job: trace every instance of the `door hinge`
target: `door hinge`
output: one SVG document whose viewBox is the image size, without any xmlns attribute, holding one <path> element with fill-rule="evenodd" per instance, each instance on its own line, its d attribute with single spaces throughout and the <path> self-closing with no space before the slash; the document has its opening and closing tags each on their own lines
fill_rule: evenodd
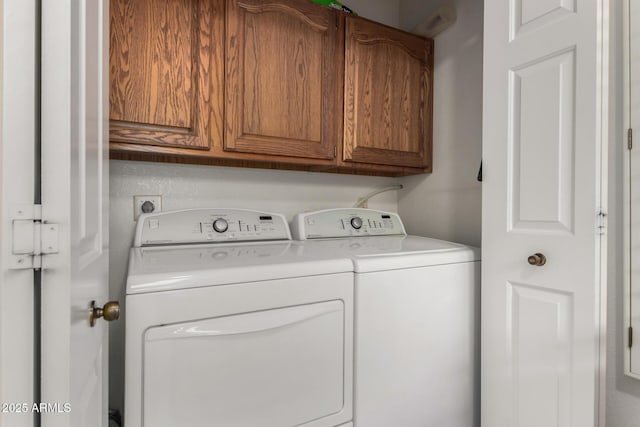
<svg viewBox="0 0 640 427">
<path fill-rule="evenodd" d="M 597 231 L 599 235 L 603 235 L 606 234 L 607 220 L 607 213 L 602 210 L 601 209 L 598 213 L 597 218 L 598 216 L 597 225 Z"/>
<path fill-rule="evenodd" d="M 632 130 L 633 129 L 629 128 L 627 133 L 627 137 L 628 149 L 631 150 L 632 148 Z"/>
<path fill-rule="evenodd" d="M 628 347 L 631 348 L 633 344 L 633 329 L 630 325 L 628 328 Z"/>
<path fill-rule="evenodd" d="M 59 241 L 58 224 L 48 223 L 42 219 L 42 209 L 41 205 L 20 205 L 13 208 L 10 215 L 11 221 L 11 247 L 12 253 L 10 265 L 10 269 L 38 269 L 42 268 L 42 255 L 53 254 L 58 253 Z"/>
</svg>

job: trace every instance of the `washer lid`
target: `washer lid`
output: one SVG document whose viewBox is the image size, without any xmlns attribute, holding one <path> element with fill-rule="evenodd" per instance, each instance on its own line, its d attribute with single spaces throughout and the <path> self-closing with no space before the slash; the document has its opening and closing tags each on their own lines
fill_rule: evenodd
<svg viewBox="0 0 640 427">
<path fill-rule="evenodd" d="M 141 293 L 209 286 L 242 283 L 353 271 L 353 264 L 347 257 L 329 253 L 305 253 L 300 245 L 290 242 L 280 243 L 247 243 L 181 246 L 168 246 L 133 248 L 130 252 L 127 285 L 127 294 Z"/>
<path fill-rule="evenodd" d="M 352 259 L 354 267 L 354 271 L 358 273 L 420 267 L 436 265 L 476 261 L 480 261 L 480 249 L 456 243 L 430 238 L 415 236 L 377 236 L 356 238 L 311 240 L 303 243 L 309 252 L 317 252 L 327 254 L 340 253 Z"/>
</svg>

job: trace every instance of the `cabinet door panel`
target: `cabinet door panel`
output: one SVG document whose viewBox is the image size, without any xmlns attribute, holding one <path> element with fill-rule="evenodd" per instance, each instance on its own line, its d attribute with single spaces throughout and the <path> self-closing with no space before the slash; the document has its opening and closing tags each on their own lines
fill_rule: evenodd
<svg viewBox="0 0 640 427">
<path fill-rule="evenodd" d="M 347 34 L 345 78 L 344 161 L 413 167 L 430 168 L 431 146 L 433 45 L 431 41 L 358 18 L 347 18 L 346 30 Z"/>
<path fill-rule="evenodd" d="M 215 3 L 211 1 L 155 0 L 111 0 L 110 76 L 111 80 L 110 101 L 111 141 L 208 150 L 211 141 L 209 136 L 210 120 L 211 80 L 213 61 L 212 31 Z"/>
<path fill-rule="evenodd" d="M 226 137 L 224 150 L 251 153 L 325 159 L 334 158 L 334 146 L 340 134 L 342 96 L 339 89 L 341 80 L 339 71 L 343 60 L 342 35 L 343 21 L 333 10 L 316 6 L 306 1 L 286 1 L 228 0 L 227 5 Z"/>
</svg>

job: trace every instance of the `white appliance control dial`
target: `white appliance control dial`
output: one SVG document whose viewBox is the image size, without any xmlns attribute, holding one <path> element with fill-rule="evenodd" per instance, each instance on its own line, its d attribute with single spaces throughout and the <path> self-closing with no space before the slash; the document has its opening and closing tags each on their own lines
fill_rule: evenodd
<svg viewBox="0 0 640 427">
<path fill-rule="evenodd" d="M 355 229 L 359 229 L 362 227 L 363 223 L 362 218 L 355 216 L 357 217 L 352 218 L 350 221 L 351 226 Z"/>
<path fill-rule="evenodd" d="M 294 239 L 299 240 L 327 238 L 396 235 L 407 235 L 399 215 L 395 213 L 385 212 L 371 209 L 355 208 L 337 208 L 297 214 L 291 222 L 291 229 Z"/>
<path fill-rule="evenodd" d="M 222 233 L 228 230 L 228 223 L 225 219 L 221 218 L 217 218 L 213 223 L 213 228 L 216 232 L 221 233 Z"/>
<path fill-rule="evenodd" d="M 291 240 L 291 234 L 285 217 L 280 214 L 243 209 L 231 209 L 203 208 L 143 214 L 137 220 L 134 247 L 165 245 L 209 243 L 239 242 L 258 241 Z"/>
</svg>

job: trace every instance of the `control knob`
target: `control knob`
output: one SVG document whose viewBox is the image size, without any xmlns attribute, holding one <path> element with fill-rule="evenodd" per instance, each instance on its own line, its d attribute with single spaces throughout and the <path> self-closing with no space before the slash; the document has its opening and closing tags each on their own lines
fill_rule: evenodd
<svg viewBox="0 0 640 427">
<path fill-rule="evenodd" d="M 363 222 L 361 218 L 359 217 L 355 217 L 350 220 L 350 222 L 351 224 L 354 229 L 360 229 L 362 226 Z"/>
<path fill-rule="evenodd" d="M 216 232 L 221 233 L 225 232 L 228 228 L 228 224 L 226 220 L 221 218 L 217 218 L 213 223 L 213 228 Z"/>
</svg>

